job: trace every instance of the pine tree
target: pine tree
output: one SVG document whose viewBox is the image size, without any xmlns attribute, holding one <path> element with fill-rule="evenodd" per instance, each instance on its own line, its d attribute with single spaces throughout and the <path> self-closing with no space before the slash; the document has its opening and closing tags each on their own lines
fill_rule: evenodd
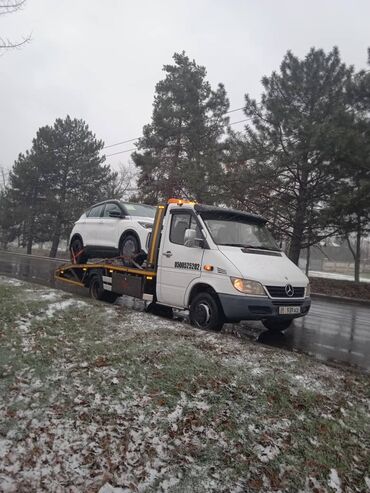
<svg viewBox="0 0 370 493">
<path fill-rule="evenodd" d="M 334 224 L 347 241 L 350 250 L 354 259 L 354 278 L 357 283 L 360 279 L 361 241 L 370 231 L 370 107 L 370 73 L 361 70 L 353 79 L 349 87 L 349 93 L 353 111 L 353 124 L 347 129 L 346 142 L 346 154 L 342 165 L 338 171 L 339 185 L 338 192 L 331 198 L 331 215 Z M 369 65 L 370 63 L 370 50 L 369 52 Z M 352 242 L 354 238 L 354 246 Z"/>
<path fill-rule="evenodd" d="M 68 236 L 74 222 L 87 206 L 107 198 L 107 194 L 115 189 L 112 184 L 117 180 L 117 173 L 112 173 L 108 165 L 104 165 L 105 156 L 100 154 L 104 144 L 96 138 L 83 120 L 72 119 L 68 116 L 64 119 L 57 119 L 52 127 L 48 126 L 41 127 L 38 131 L 30 152 L 19 156 L 10 175 L 10 192 L 16 213 L 16 220 L 27 245 L 27 252 L 31 254 L 32 244 L 37 240 L 43 241 L 51 240 L 52 244 L 50 252 L 51 258 L 56 255 L 60 239 Z"/>
<path fill-rule="evenodd" d="M 21 240 L 21 244 L 27 248 L 27 253 L 31 254 L 33 242 L 45 240 L 47 236 L 43 238 L 45 223 L 41 222 L 42 211 L 45 204 L 45 175 L 39 168 L 36 163 L 32 152 L 27 152 L 24 154 L 20 154 L 13 167 L 9 175 L 9 188 L 7 196 L 7 213 L 11 218 L 11 222 Z"/>
<path fill-rule="evenodd" d="M 137 146 L 139 150 L 132 155 L 133 160 L 139 171 L 138 184 L 139 198 L 149 203 L 154 203 L 172 196 L 181 196 L 209 202 L 216 202 L 218 192 L 217 185 L 220 181 L 222 174 L 221 160 L 222 146 L 220 139 L 229 120 L 225 115 L 230 106 L 223 85 L 219 84 L 215 92 L 206 79 L 206 69 L 192 61 L 183 53 L 173 55 L 174 65 L 164 65 L 165 78 L 157 84 L 153 107 L 152 122 L 144 127 L 143 135 Z"/>
<path fill-rule="evenodd" d="M 105 198 L 102 193 L 107 184 L 114 178 L 108 165 L 102 165 L 106 158 L 99 154 L 104 145 L 102 141 L 98 140 L 83 120 L 72 119 L 68 116 L 64 119 L 57 119 L 52 127 L 48 126 L 40 128 L 33 142 L 34 159 L 41 169 L 47 169 L 48 195 L 47 206 L 52 218 L 51 233 L 52 246 L 50 253 L 51 257 L 55 256 L 61 237 L 66 237 L 71 229 L 74 221 L 86 206 Z"/>
<path fill-rule="evenodd" d="M 282 235 L 286 234 L 290 238 L 289 256 L 297 264 L 301 249 L 317 242 L 336 231 L 332 228 L 326 228 L 327 217 L 325 213 L 326 205 L 336 189 L 338 172 L 345 146 L 347 129 L 352 120 L 348 105 L 347 87 L 351 80 L 352 68 L 344 65 L 341 61 L 338 50 L 334 49 L 326 55 L 323 50 L 311 49 L 305 59 L 300 60 L 289 51 L 283 59 L 279 73 L 275 72 L 262 80 L 264 91 L 259 104 L 246 95 L 245 115 L 251 119 L 251 124 L 246 127 L 246 137 L 240 144 L 243 149 L 243 162 L 235 163 L 232 151 L 229 156 L 227 181 L 231 180 L 240 191 L 239 195 L 270 219 Z"/>
</svg>

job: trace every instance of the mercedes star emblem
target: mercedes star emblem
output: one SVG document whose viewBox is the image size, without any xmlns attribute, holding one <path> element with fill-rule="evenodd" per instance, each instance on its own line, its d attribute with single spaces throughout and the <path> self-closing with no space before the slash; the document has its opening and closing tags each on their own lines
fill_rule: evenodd
<svg viewBox="0 0 370 493">
<path fill-rule="evenodd" d="M 288 297 L 292 297 L 294 294 L 294 289 L 292 285 L 288 284 L 285 287 L 285 291 Z"/>
</svg>

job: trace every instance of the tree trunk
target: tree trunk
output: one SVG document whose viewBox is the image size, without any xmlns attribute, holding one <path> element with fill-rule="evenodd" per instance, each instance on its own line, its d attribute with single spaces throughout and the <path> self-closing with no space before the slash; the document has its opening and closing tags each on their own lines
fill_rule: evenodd
<svg viewBox="0 0 370 493">
<path fill-rule="evenodd" d="M 308 246 L 307 249 L 306 266 L 305 271 L 307 277 L 309 273 L 310 259 L 310 246 Z"/>
<path fill-rule="evenodd" d="M 293 226 L 292 238 L 290 244 L 288 256 L 298 266 L 300 253 L 302 246 L 303 234 L 305 226 L 304 223 L 306 217 L 307 211 L 306 189 L 307 185 L 308 174 L 307 170 L 304 170 L 301 175 L 301 179 L 299 195 L 297 198 L 297 206 Z"/>
<path fill-rule="evenodd" d="M 27 234 L 26 254 L 30 254 L 32 253 L 32 249 L 34 237 L 34 219 L 33 215 L 30 219 L 30 222 L 27 228 L 26 227 Z"/>
<path fill-rule="evenodd" d="M 302 238 L 304 227 L 304 210 L 300 207 L 297 212 L 295 219 L 293 228 L 292 237 L 289 248 L 288 257 L 297 265 L 298 265 L 301 248 L 302 242 Z"/>
<path fill-rule="evenodd" d="M 361 250 L 361 222 L 359 218 L 358 219 L 356 237 L 356 250 L 354 262 L 354 274 L 355 282 L 359 282 L 360 280 L 360 272 Z"/>
<path fill-rule="evenodd" d="M 57 253 L 60 240 L 60 223 L 57 219 L 57 221 L 55 225 L 54 233 L 52 239 L 52 244 L 51 249 L 49 255 L 50 258 L 54 258 L 55 257 Z"/>
<path fill-rule="evenodd" d="M 28 254 L 32 254 L 33 237 L 29 233 L 27 240 L 27 248 L 26 253 Z"/>
</svg>

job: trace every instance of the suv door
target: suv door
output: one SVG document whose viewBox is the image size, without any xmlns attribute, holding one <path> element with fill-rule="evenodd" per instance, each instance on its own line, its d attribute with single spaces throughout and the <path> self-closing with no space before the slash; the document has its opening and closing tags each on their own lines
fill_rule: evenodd
<svg viewBox="0 0 370 493">
<path fill-rule="evenodd" d="M 158 272 L 157 289 L 158 301 L 172 306 L 183 307 L 186 289 L 193 280 L 201 276 L 201 272 L 204 249 L 194 244 L 185 247 L 185 233 L 186 229 L 195 229 L 197 238 L 202 237 L 199 225 L 195 216 L 190 210 L 171 210 L 171 219 L 168 223 L 167 228 L 163 236 L 163 244 L 158 262 Z"/>
<path fill-rule="evenodd" d="M 96 246 L 103 245 L 104 241 L 101 236 L 100 232 L 101 222 L 102 221 L 101 216 L 103 212 L 105 204 L 104 203 L 93 207 L 87 212 L 87 216 L 84 224 L 85 234 L 83 240 L 85 246 Z"/>
<path fill-rule="evenodd" d="M 119 239 L 121 233 L 124 228 L 123 211 L 117 203 L 111 202 L 106 203 L 100 228 L 100 234 L 103 241 L 103 245 L 110 248 L 114 248 L 118 249 L 118 245 Z M 108 213 L 113 212 L 121 214 L 122 217 L 111 217 Z"/>
</svg>

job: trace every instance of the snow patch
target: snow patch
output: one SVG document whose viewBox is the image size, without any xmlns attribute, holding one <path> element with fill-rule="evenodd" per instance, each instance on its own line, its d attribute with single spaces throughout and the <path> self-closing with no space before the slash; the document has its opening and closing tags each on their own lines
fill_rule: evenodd
<svg viewBox="0 0 370 493">
<path fill-rule="evenodd" d="M 53 317 L 56 312 L 64 310 L 71 307 L 76 308 L 87 307 L 89 303 L 71 298 L 66 300 L 50 304 L 47 309 L 45 313 L 45 317 L 49 318 Z M 37 318 L 44 318 L 41 316 Z"/>
<path fill-rule="evenodd" d="M 182 415 L 183 410 L 181 406 L 177 405 L 173 412 L 168 415 L 168 421 L 172 423 L 173 423 L 179 420 Z"/>
<path fill-rule="evenodd" d="M 41 293 L 38 298 L 44 301 L 53 301 L 59 298 L 60 298 L 61 294 L 55 291 L 51 291 L 49 292 Z"/>
<path fill-rule="evenodd" d="M 12 286 L 19 287 L 24 285 L 24 282 L 21 281 L 13 278 L 8 278 L 4 276 L 0 276 L 0 283 L 4 285 L 8 285 Z"/>
<path fill-rule="evenodd" d="M 267 463 L 271 460 L 275 458 L 280 452 L 279 448 L 273 445 L 269 445 L 265 447 L 262 447 L 264 446 L 257 444 L 254 448 L 254 450 L 257 455 L 258 459 L 262 462 Z"/>
<path fill-rule="evenodd" d="M 330 487 L 337 493 L 341 493 L 342 491 L 341 485 L 341 481 L 336 470 L 337 469 L 331 469 L 328 483 L 329 487 Z"/>
<path fill-rule="evenodd" d="M 99 490 L 98 493 L 126 493 L 130 491 L 126 488 L 124 489 L 120 487 L 114 487 L 110 484 L 109 483 L 105 483 Z"/>
</svg>

